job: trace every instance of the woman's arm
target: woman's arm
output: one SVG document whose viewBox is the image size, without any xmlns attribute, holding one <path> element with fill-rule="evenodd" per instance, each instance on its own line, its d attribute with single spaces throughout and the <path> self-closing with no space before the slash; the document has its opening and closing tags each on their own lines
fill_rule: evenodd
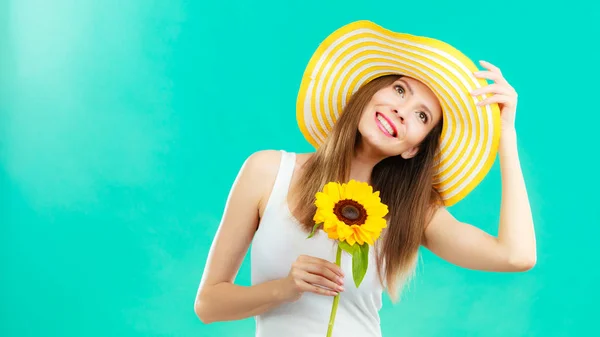
<svg viewBox="0 0 600 337">
<path fill-rule="evenodd" d="M 197 316 L 205 323 L 217 321 L 239 319 L 259 314 L 283 302 L 283 296 L 279 293 L 278 280 L 265 283 L 251 287 L 244 287 L 233 284 L 236 275 L 252 240 L 259 221 L 259 204 L 266 185 L 274 181 L 272 167 L 278 168 L 278 155 L 273 151 L 262 151 L 254 154 L 247 159 L 240 171 L 234 183 L 228 199 L 220 226 L 213 241 L 196 297 L 194 307 Z"/>
<path fill-rule="evenodd" d="M 331 290 L 342 291 L 340 285 L 343 274 L 338 266 L 331 262 L 308 256 L 299 256 L 296 262 L 291 266 L 287 277 L 247 287 L 236 285 L 233 282 L 254 235 L 259 222 L 259 208 L 268 198 L 278 171 L 281 157 L 278 151 L 260 151 L 249 157 L 244 164 L 231 190 L 220 226 L 213 241 L 195 300 L 194 307 L 195 312 L 202 322 L 207 323 L 241 319 L 261 314 L 284 303 L 297 300 L 306 291 L 328 296 L 334 296 L 338 293 Z"/>
<path fill-rule="evenodd" d="M 524 271 L 533 267 L 536 262 L 536 243 L 533 222 L 524 180 L 522 174 L 517 151 L 516 136 L 514 132 L 503 131 L 499 150 L 502 184 L 502 200 L 498 233 L 498 237 L 491 236 L 478 228 L 458 221 L 444 208 L 439 209 L 426 229 L 424 245 L 434 253 L 444 259 L 454 264 L 471 269 L 494 271 Z"/>
<path fill-rule="evenodd" d="M 501 170 L 502 192 L 498 237 L 494 237 L 471 225 L 459 222 L 444 208 L 438 210 L 426 229 L 424 245 L 437 255 L 452 263 L 471 269 L 498 271 L 523 271 L 532 268 L 536 262 L 536 242 L 532 214 L 518 155 L 516 131 L 514 127 L 517 101 L 517 93 L 504 78 L 499 68 L 487 62 L 480 62 L 489 71 L 476 72 L 475 76 L 495 81 L 495 83 L 471 92 L 475 96 L 486 94 L 494 94 L 477 104 L 481 105 L 498 103 L 501 108 L 501 116 L 502 128 L 499 147 L 499 157 Z"/>
</svg>

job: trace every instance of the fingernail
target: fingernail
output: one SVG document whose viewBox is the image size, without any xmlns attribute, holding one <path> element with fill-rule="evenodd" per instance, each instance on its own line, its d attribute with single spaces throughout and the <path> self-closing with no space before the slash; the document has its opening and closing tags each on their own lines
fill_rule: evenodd
<svg viewBox="0 0 600 337">
<path fill-rule="evenodd" d="M 344 282 L 343 278 L 338 277 L 338 283 L 343 284 Z"/>
<path fill-rule="evenodd" d="M 344 287 L 340 286 L 336 289 L 338 289 L 338 291 L 343 292 L 344 291 Z"/>
</svg>

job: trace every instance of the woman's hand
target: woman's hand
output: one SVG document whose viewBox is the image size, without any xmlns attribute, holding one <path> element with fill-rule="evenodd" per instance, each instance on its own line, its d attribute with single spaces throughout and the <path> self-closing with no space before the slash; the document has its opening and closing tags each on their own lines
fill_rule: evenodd
<svg viewBox="0 0 600 337">
<path fill-rule="evenodd" d="M 310 256 L 302 255 L 293 263 L 288 275 L 283 281 L 283 295 L 286 301 L 292 302 L 298 300 L 305 291 L 327 296 L 334 296 L 344 290 L 343 285 L 343 279 L 344 275 L 340 267 L 330 261 Z"/>
<path fill-rule="evenodd" d="M 494 81 L 494 83 L 481 88 L 479 88 L 471 92 L 472 96 L 477 96 L 485 94 L 491 94 L 493 95 L 477 103 L 478 106 L 482 106 L 494 103 L 498 103 L 501 111 L 502 126 L 502 130 L 514 130 L 518 97 L 517 93 L 515 90 L 507 81 L 503 76 L 499 68 L 486 61 L 480 61 L 480 64 L 488 71 L 478 71 L 474 73 L 474 77 L 482 78 Z"/>
</svg>

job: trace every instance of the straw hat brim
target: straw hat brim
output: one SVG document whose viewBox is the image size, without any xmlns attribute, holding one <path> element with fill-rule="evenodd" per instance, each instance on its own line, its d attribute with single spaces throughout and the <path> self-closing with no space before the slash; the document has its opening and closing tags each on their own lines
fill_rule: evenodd
<svg viewBox="0 0 600 337">
<path fill-rule="evenodd" d="M 497 104 L 477 106 L 477 100 L 469 94 L 474 89 L 488 85 L 485 80 L 474 77 L 473 72 L 479 70 L 471 60 L 451 45 L 437 39 L 389 31 L 372 22 L 363 20 L 351 23 L 336 30 L 323 41 L 312 56 L 304 73 L 297 100 L 297 121 L 302 133 L 310 144 L 318 148 L 324 141 L 349 99 L 361 86 L 378 77 L 390 74 L 400 74 L 414 78 L 424 83 L 435 93 L 441 104 L 444 122 L 439 152 L 436 156 L 434 184 L 448 207 L 461 200 L 480 183 L 493 165 L 498 149 L 500 134 L 500 112 Z"/>
</svg>

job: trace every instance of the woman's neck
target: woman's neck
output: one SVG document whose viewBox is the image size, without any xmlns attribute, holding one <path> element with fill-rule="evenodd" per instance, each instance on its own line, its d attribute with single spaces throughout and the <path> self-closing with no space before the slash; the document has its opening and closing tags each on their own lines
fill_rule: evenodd
<svg viewBox="0 0 600 337">
<path fill-rule="evenodd" d="M 359 181 L 370 183 L 371 176 L 374 166 L 384 159 L 381 155 L 377 155 L 364 151 L 358 150 L 352 160 L 351 166 L 350 175 L 349 179 L 353 179 Z"/>
</svg>

